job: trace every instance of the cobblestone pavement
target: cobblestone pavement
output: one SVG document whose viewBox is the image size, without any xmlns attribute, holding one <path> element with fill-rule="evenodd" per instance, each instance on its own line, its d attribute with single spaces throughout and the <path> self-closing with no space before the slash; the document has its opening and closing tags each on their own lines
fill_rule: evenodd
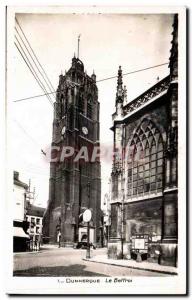
<svg viewBox="0 0 192 300">
<path fill-rule="evenodd" d="M 14 276 L 61 276 L 65 277 L 72 276 L 114 276 L 112 277 L 119 276 L 168 276 L 159 273 L 141 270 L 130 269 L 122 267 L 109 265 L 99 264 L 92 262 L 82 260 L 86 255 L 86 250 L 73 249 L 69 248 L 57 248 L 52 246 L 48 246 L 43 249 L 39 252 L 17 253 L 14 254 Z M 94 250 L 91 250 L 91 255 L 101 255 L 106 253 L 106 249 L 98 249 Z"/>
</svg>

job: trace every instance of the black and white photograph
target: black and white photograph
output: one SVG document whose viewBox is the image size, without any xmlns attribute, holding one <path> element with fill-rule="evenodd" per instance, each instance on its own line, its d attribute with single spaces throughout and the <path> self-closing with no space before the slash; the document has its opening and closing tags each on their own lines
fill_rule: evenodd
<svg viewBox="0 0 192 300">
<path fill-rule="evenodd" d="M 185 93 L 186 75 L 186 9 L 182 7 L 82 7 L 47 6 L 43 7 L 21 7 L 7 6 L 6 24 L 7 32 L 7 95 L 5 104 L 6 110 L 7 150 L 7 213 L 9 217 L 7 222 L 8 276 L 7 293 L 12 294 L 150 294 L 186 294 L 186 97 Z"/>
</svg>

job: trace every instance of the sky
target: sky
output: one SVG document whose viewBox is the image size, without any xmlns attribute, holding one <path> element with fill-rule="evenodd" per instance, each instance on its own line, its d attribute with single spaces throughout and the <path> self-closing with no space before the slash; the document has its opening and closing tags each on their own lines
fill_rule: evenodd
<svg viewBox="0 0 192 300">
<path fill-rule="evenodd" d="M 94 71 L 98 80 L 116 75 L 120 64 L 124 73 L 168 62 L 171 48 L 173 15 L 167 14 L 41 14 L 31 14 L 17 14 L 16 16 L 35 53 L 45 70 L 54 88 L 58 87 L 59 74 L 70 68 L 72 58 L 77 49 L 77 37 L 81 33 L 80 50 L 80 57 L 89 76 Z M 13 156 L 13 168 L 19 172 L 21 180 L 28 182 L 29 177 L 36 189 L 36 195 L 35 204 L 46 207 L 48 196 L 49 174 L 49 164 L 45 156 L 41 153 L 41 149 L 45 150 L 49 148 L 52 136 L 53 109 L 46 96 L 19 102 L 12 102 L 15 100 L 38 95 L 43 93 L 33 77 L 18 51 L 13 45 L 13 74 L 11 80 L 12 98 L 8 100 L 11 105 L 10 115 L 11 125 L 11 140 Z M 100 142 L 109 145 L 114 141 L 111 129 L 112 123 L 112 114 L 115 110 L 115 99 L 117 78 L 97 83 L 98 88 L 100 107 Z M 160 80 L 169 74 L 168 64 L 157 68 L 123 77 L 123 83 L 127 88 L 128 101 L 132 100 L 156 83 L 158 76 Z M 103 160 L 101 163 L 102 201 L 108 189 L 108 182 L 110 177 L 112 162 Z"/>
</svg>

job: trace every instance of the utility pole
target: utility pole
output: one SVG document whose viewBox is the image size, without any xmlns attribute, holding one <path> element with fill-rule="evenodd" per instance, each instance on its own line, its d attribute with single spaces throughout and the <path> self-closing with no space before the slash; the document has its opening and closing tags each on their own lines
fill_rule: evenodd
<svg viewBox="0 0 192 300">
<path fill-rule="evenodd" d="M 104 211 L 103 215 L 104 213 L 103 232 L 104 245 L 106 245 L 106 243 L 108 247 L 109 239 L 109 227 L 110 219 L 109 202 L 109 194 L 106 193 L 104 197 Z"/>
<path fill-rule="evenodd" d="M 31 190 L 31 179 L 29 179 L 28 189 L 26 193 L 26 200 L 28 203 L 28 205 L 34 204 L 35 196 L 35 187 L 34 187 L 32 192 Z"/>
<path fill-rule="evenodd" d="M 108 184 L 109 188 L 108 192 L 109 198 L 108 197 L 109 202 L 108 211 L 109 212 L 108 225 L 108 234 L 107 243 L 107 247 L 108 247 L 110 236 L 111 220 L 111 180 L 110 178 Z"/>
<path fill-rule="evenodd" d="M 124 242 L 124 192 L 122 189 L 123 193 L 122 201 L 121 210 L 121 254 L 123 260 L 124 257 L 124 252 L 123 248 Z"/>
<path fill-rule="evenodd" d="M 88 220 L 87 225 L 87 245 L 86 258 L 90 258 L 90 223 Z M 88 210 L 90 206 L 90 182 L 87 183 L 87 187 L 88 203 Z"/>
</svg>

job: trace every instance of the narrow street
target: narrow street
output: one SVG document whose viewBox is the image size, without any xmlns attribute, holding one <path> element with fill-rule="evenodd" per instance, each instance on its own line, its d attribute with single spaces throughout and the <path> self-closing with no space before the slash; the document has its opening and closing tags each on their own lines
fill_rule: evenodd
<svg viewBox="0 0 192 300">
<path fill-rule="evenodd" d="M 57 277 L 80 276 L 84 277 L 99 276 L 153 276 L 167 276 L 167 275 L 154 272 L 133 269 L 117 266 L 109 265 L 98 263 L 85 261 L 82 259 L 86 257 L 86 250 L 75 249 L 69 248 L 58 248 L 51 246 L 47 246 L 42 248 L 40 252 L 36 252 L 14 253 L 14 276 L 42 276 Z M 106 253 L 106 249 L 101 249 L 91 250 L 91 256 L 100 255 Z"/>
</svg>

